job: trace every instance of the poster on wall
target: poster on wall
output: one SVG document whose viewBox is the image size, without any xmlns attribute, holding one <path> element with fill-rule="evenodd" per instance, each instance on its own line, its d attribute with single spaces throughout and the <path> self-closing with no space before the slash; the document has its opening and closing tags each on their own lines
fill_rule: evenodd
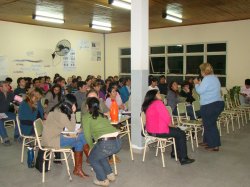
<svg viewBox="0 0 250 187">
<path fill-rule="evenodd" d="M 101 60 L 101 55 L 100 42 L 92 42 L 91 45 L 91 61 L 100 62 Z"/>
<path fill-rule="evenodd" d="M 8 70 L 7 72 L 8 68 L 7 61 L 6 62 L 6 57 L 2 56 L 0 56 L 0 80 L 6 80 L 4 79 L 8 76 L 7 74 Z"/>
<path fill-rule="evenodd" d="M 80 50 L 83 49 L 89 49 L 90 47 L 90 43 L 91 45 L 90 41 L 86 40 L 80 40 L 79 44 L 79 48 Z"/>
<path fill-rule="evenodd" d="M 71 49 L 69 53 L 63 57 L 63 67 L 65 71 L 72 71 L 76 69 L 76 65 L 75 60 L 76 59 L 75 54 L 75 50 L 73 49 Z"/>
</svg>

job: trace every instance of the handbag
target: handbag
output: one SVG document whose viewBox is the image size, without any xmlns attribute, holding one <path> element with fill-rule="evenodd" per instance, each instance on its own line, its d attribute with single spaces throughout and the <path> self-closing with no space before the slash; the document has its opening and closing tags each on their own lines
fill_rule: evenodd
<svg viewBox="0 0 250 187">
<path fill-rule="evenodd" d="M 43 159 L 44 151 L 40 149 L 39 148 L 37 157 L 36 159 L 35 168 L 41 172 L 42 174 L 43 166 Z M 49 162 L 47 159 L 45 162 L 45 172 L 49 171 L 48 170 L 48 166 Z M 49 155 L 46 157 L 49 158 Z"/>
</svg>

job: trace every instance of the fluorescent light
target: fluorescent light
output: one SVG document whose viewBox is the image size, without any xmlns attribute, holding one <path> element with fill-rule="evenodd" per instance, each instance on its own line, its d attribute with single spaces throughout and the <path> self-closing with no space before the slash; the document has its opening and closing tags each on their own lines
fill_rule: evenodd
<svg viewBox="0 0 250 187">
<path fill-rule="evenodd" d="M 131 3 L 125 1 L 119 0 L 109 0 L 109 4 L 111 4 L 118 7 L 126 9 L 131 10 Z"/>
<path fill-rule="evenodd" d="M 180 23 L 182 23 L 182 19 L 179 18 L 175 16 L 164 13 L 163 13 L 162 17 L 166 19 Z"/>
<path fill-rule="evenodd" d="M 93 25 L 97 25 L 106 27 L 110 27 L 111 29 L 111 23 L 106 22 L 102 22 L 94 20 L 92 22 Z"/>
<path fill-rule="evenodd" d="M 90 27 L 94 29 L 107 31 L 111 31 L 112 30 L 111 25 L 110 23 L 101 22 L 97 21 L 92 21 L 91 25 L 90 23 L 89 26 Z"/>
<path fill-rule="evenodd" d="M 55 18 L 51 17 L 49 17 L 38 15 L 33 15 L 33 19 L 41 21 L 50 22 L 62 24 L 64 23 L 64 19 Z"/>
</svg>

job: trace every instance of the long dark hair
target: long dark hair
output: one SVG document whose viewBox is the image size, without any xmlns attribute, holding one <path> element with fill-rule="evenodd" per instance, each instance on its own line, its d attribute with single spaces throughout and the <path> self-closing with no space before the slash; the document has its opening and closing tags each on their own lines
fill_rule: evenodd
<svg viewBox="0 0 250 187">
<path fill-rule="evenodd" d="M 88 107 L 89 112 L 92 116 L 93 119 L 97 119 L 100 114 L 103 118 L 104 117 L 102 113 L 99 112 L 99 100 L 97 98 L 93 97 L 89 98 L 88 98 L 86 103 Z"/>
<path fill-rule="evenodd" d="M 151 103 L 155 100 L 156 100 L 156 95 L 158 92 L 158 90 L 157 89 L 154 89 L 150 90 L 146 93 L 143 104 L 142 105 L 142 111 L 145 112 L 146 112 L 146 111 Z"/>
<path fill-rule="evenodd" d="M 54 100 L 56 96 L 56 93 L 55 95 L 54 90 L 55 88 L 59 88 L 60 90 L 58 94 L 58 101 L 62 100 L 61 99 L 62 91 L 61 90 L 61 86 L 58 84 L 56 84 L 52 86 L 50 90 L 51 93 L 53 97 Z"/>
<path fill-rule="evenodd" d="M 77 102 L 76 97 L 72 94 L 69 94 L 65 95 L 65 96 L 61 102 L 60 102 L 51 109 L 51 111 L 54 111 L 55 108 L 59 108 L 61 112 L 65 114 L 66 116 L 67 114 L 68 119 L 71 120 L 71 114 L 73 113 L 72 108 L 72 107 L 75 103 L 76 109 L 77 107 Z"/>
</svg>

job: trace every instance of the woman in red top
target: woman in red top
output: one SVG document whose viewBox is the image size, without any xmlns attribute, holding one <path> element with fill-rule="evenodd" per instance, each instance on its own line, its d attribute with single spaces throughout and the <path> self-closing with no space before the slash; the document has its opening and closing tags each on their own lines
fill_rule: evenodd
<svg viewBox="0 0 250 187">
<path fill-rule="evenodd" d="M 149 90 L 146 94 L 144 101 L 142 105 L 142 111 L 145 112 L 146 116 L 146 129 L 148 134 L 152 136 L 164 138 L 173 137 L 175 138 L 177 153 L 181 165 L 188 164 L 193 162 L 196 160 L 188 158 L 187 153 L 186 140 L 186 136 L 185 132 L 171 125 L 171 117 L 166 107 L 161 100 L 161 96 L 159 91 L 155 89 L 152 90 Z M 172 149 L 171 156 L 173 159 L 174 157 L 174 153 Z"/>
</svg>

